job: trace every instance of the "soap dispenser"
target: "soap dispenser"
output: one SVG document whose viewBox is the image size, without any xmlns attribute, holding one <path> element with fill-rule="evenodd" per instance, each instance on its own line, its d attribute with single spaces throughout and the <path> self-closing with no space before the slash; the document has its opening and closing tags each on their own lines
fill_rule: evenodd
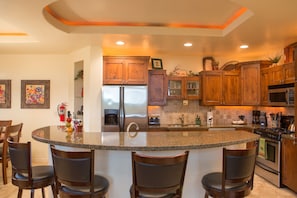
<svg viewBox="0 0 297 198">
<path fill-rule="evenodd" d="M 197 115 L 195 120 L 195 124 L 200 126 L 201 124 L 201 120 L 199 116 Z"/>
</svg>

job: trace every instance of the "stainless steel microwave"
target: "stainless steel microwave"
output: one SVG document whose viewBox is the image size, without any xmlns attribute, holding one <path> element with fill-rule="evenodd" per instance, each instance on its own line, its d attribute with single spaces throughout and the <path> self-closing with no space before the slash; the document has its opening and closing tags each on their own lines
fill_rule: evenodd
<svg viewBox="0 0 297 198">
<path fill-rule="evenodd" d="M 294 83 L 288 83 L 290 84 L 286 84 L 274 85 L 268 86 L 269 100 L 269 105 L 274 106 L 294 106 L 294 96 L 295 90 Z"/>
</svg>

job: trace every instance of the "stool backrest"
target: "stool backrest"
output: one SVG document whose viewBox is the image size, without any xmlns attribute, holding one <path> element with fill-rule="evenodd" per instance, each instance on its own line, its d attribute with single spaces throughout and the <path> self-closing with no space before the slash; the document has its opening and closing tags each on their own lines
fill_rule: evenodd
<svg viewBox="0 0 297 198">
<path fill-rule="evenodd" d="M 90 186 L 90 193 L 94 192 L 94 150 L 89 151 L 77 152 L 71 152 L 59 150 L 52 145 L 51 148 L 52 157 L 55 176 L 56 180 L 59 184 L 63 184 L 71 186 Z"/>
<path fill-rule="evenodd" d="M 243 182 L 248 184 L 246 188 L 253 188 L 253 181 L 254 173 L 256 158 L 256 147 L 251 148 L 239 150 L 229 150 L 225 148 L 223 150 L 223 183 L 222 181 L 223 186 L 223 190 L 228 183 L 239 183 Z"/>
<path fill-rule="evenodd" d="M 30 142 L 24 143 L 15 142 L 10 140 L 7 140 L 8 144 L 9 153 L 12 166 L 12 178 L 14 179 L 15 177 L 20 179 L 23 183 L 27 182 L 28 184 L 32 184 L 32 176 L 31 157 L 31 144 Z"/>
<path fill-rule="evenodd" d="M 187 162 L 189 152 L 185 151 L 184 153 L 179 155 L 173 156 L 148 156 L 137 154 L 136 152 L 132 152 L 132 164 L 133 186 L 133 191 L 134 197 L 138 197 L 139 192 L 156 194 L 159 193 L 174 193 L 181 196 L 182 192 Z"/>
</svg>

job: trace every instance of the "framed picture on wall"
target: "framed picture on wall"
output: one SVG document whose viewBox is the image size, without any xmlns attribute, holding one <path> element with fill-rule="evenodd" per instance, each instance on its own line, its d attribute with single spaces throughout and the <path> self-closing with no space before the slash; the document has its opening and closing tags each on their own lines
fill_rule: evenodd
<svg viewBox="0 0 297 198">
<path fill-rule="evenodd" d="M 163 69 L 162 60 L 163 59 L 160 59 L 152 58 L 152 68 L 155 69 Z"/>
<path fill-rule="evenodd" d="M 50 108 L 50 80 L 21 80 L 21 108 L 32 108 L 45 109 Z"/>
<path fill-rule="evenodd" d="M 11 108 L 11 80 L 0 80 L 0 108 Z"/>
</svg>

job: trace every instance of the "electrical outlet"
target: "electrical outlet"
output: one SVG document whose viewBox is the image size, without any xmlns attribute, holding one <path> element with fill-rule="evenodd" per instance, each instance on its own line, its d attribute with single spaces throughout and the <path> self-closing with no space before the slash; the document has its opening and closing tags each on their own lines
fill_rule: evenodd
<svg viewBox="0 0 297 198">
<path fill-rule="evenodd" d="M 183 105 L 186 106 L 188 105 L 188 100 L 183 100 Z"/>
</svg>

